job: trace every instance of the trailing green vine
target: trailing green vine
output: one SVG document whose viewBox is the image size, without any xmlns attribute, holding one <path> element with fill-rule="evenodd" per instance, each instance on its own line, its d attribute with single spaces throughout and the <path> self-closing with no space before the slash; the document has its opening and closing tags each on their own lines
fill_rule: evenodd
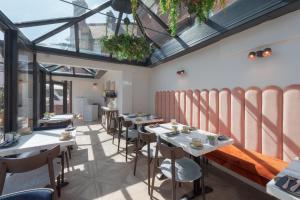
<svg viewBox="0 0 300 200">
<path fill-rule="evenodd" d="M 131 4 L 132 12 L 134 16 L 135 17 L 137 10 L 138 4 L 138 0 L 131 0 Z"/>
<path fill-rule="evenodd" d="M 142 61 L 146 58 L 149 57 L 152 52 L 152 49 L 150 45 L 146 39 L 142 37 L 138 37 L 127 33 L 126 34 L 114 35 L 110 36 L 106 36 L 100 39 L 100 43 L 102 48 L 107 52 L 112 54 L 119 60 L 127 60 L 131 61 L 133 60 L 138 61 Z"/>
<path fill-rule="evenodd" d="M 179 14 L 179 7 L 181 3 L 182 1 L 188 9 L 189 14 L 194 15 L 197 17 L 199 23 L 201 23 L 205 22 L 214 8 L 224 8 L 226 5 L 226 0 L 181 0 L 183 1 L 177 0 L 160 0 L 160 9 L 163 15 L 164 14 L 168 13 L 168 15 L 170 32 L 172 36 L 175 36 L 177 31 L 177 22 Z"/>
</svg>

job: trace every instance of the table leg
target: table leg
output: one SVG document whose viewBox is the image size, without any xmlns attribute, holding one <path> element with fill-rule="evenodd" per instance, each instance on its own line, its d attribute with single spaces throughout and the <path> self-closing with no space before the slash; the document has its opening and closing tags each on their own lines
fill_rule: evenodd
<svg viewBox="0 0 300 200">
<path fill-rule="evenodd" d="M 62 152 L 61 155 L 61 163 L 62 167 L 61 176 L 61 182 L 60 186 L 63 187 L 64 187 L 69 184 L 69 183 L 65 181 L 64 176 L 64 159 L 65 161 L 64 155 L 65 157 L 64 152 Z"/>
<path fill-rule="evenodd" d="M 194 180 L 193 183 L 193 190 L 192 192 L 185 195 L 181 197 L 181 200 L 186 200 L 193 199 L 201 195 L 202 195 L 203 192 L 201 186 L 201 177 L 200 179 Z M 201 165 L 201 158 L 199 157 L 193 157 L 194 161 L 201 166 L 202 170 L 202 176 L 204 176 L 206 172 L 204 164 L 206 163 L 202 163 Z M 213 188 L 209 187 L 210 186 L 205 186 L 204 189 L 205 194 L 212 192 L 213 192 Z M 203 180 L 202 183 L 203 184 L 204 184 Z"/>
</svg>

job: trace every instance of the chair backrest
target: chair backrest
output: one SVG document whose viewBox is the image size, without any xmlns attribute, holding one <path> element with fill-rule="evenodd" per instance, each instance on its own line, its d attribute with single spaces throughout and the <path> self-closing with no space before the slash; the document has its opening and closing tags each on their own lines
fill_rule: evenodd
<svg viewBox="0 0 300 200">
<path fill-rule="evenodd" d="M 2 194 L 6 176 L 6 173 L 22 173 L 34 170 L 39 168 L 45 165 L 48 165 L 50 182 L 51 186 L 55 189 L 55 181 L 53 165 L 53 161 L 60 153 L 60 146 L 57 146 L 53 148 L 53 149 L 45 151 L 37 155 L 25 158 L 0 158 L 0 194 Z"/>
<path fill-rule="evenodd" d="M 124 120 L 122 123 L 124 127 L 128 128 L 128 127 L 132 126 L 132 122 L 128 120 Z"/>
<path fill-rule="evenodd" d="M 34 189 L 17 192 L 0 196 L 0 200 L 23 200 L 27 199 L 34 200 L 54 200 L 54 190 L 49 188 L 37 188 L 39 189 Z"/>
<path fill-rule="evenodd" d="M 180 147 L 171 147 L 163 143 L 158 143 L 158 148 L 160 151 L 163 157 L 170 159 L 173 161 L 176 161 L 174 160 L 179 159 L 185 156 L 185 154 L 182 148 Z"/>
<path fill-rule="evenodd" d="M 156 141 L 156 135 L 154 133 L 144 132 L 141 128 L 140 126 L 138 129 L 138 130 L 140 138 L 142 141 L 148 144 Z"/>
</svg>

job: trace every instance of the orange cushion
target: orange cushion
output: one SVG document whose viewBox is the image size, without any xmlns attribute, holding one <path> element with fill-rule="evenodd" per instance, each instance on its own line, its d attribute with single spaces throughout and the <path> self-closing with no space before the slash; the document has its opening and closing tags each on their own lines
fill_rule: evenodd
<svg viewBox="0 0 300 200">
<path fill-rule="evenodd" d="M 219 149 L 206 155 L 207 158 L 212 160 L 240 174 L 241 175 L 251 179 L 259 184 L 264 185 L 269 180 L 270 180 L 285 168 L 289 165 L 284 161 L 267 156 L 261 154 L 256 152 L 247 150 L 233 145 L 230 145 Z M 258 175 L 260 177 L 254 177 Z"/>
</svg>

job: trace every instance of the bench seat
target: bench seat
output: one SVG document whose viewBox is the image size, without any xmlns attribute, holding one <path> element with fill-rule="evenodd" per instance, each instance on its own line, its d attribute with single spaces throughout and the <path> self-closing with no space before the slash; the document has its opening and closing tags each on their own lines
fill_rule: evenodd
<svg viewBox="0 0 300 200">
<path fill-rule="evenodd" d="M 263 186 L 277 175 L 282 170 L 287 167 L 288 163 L 278 159 L 263 155 L 254 151 L 247 150 L 243 148 L 234 145 L 230 145 L 219 149 L 206 155 L 206 158 L 215 162 L 233 171 L 238 174 L 247 178 Z"/>
</svg>

